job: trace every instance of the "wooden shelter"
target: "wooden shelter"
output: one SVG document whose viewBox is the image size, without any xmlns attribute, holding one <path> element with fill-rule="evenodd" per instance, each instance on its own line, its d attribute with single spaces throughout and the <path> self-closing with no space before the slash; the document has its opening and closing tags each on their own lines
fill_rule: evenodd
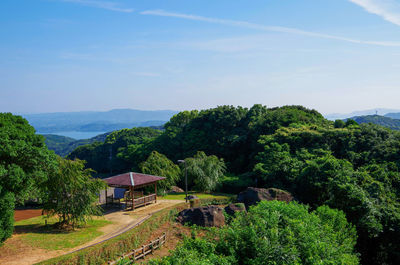
<svg viewBox="0 0 400 265">
<path fill-rule="evenodd" d="M 128 190 L 130 195 L 126 200 L 126 204 L 127 208 L 131 208 L 132 210 L 138 207 L 147 205 L 153 202 L 157 202 L 157 196 L 156 198 L 157 190 L 157 182 L 166 179 L 162 177 L 132 172 L 126 173 L 103 179 L 110 187 L 123 188 Z M 136 198 L 135 193 L 135 189 L 137 189 L 154 185 L 154 193 L 146 196 L 140 196 Z M 107 199 L 107 193 L 106 196 Z"/>
</svg>

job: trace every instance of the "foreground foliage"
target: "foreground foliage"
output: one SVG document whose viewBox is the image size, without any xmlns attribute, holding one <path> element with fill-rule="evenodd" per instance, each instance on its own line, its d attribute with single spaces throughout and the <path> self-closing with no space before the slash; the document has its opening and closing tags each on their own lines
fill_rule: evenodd
<svg viewBox="0 0 400 265">
<path fill-rule="evenodd" d="M 171 256 L 158 260 L 152 261 L 150 264 L 288 264 L 358 264 L 358 258 L 354 251 L 357 236 L 354 227 L 348 223 L 343 212 L 331 209 L 326 206 L 321 207 L 310 213 L 307 207 L 293 202 L 288 204 L 276 201 L 266 202 L 265 201 L 251 208 L 248 214 L 240 212 L 231 223 L 220 230 L 214 231 L 215 235 L 209 239 L 186 239 L 183 244 L 174 251 Z"/>
<path fill-rule="evenodd" d="M 277 130 L 275 134 L 261 137 L 260 143 L 264 146 L 264 151 L 259 153 L 255 169 L 264 185 L 285 189 L 291 192 L 301 201 L 315 207 L 325 204 L 344 211 L 351 222 L 356 226 L 359 236 L 357 247 L 362 256 L 363 264 L 396 264 L 400 262 L 400 205 L 399 201 L 400 187 L 399 163 L 400 159 L 400 133 L 373 125 L 353 125 L 349 124 L 344 128 L 326 128 L 314 126 L 302 126 L 295 128 L 284 128 Z"/>
<path fill-rule="evenodd" d="M 54 166 L 53 160 L 54 158 L 53 153 L 49 151 L 45 145 L 43 137 L 35 134 L 34 128 L 30 126 L 26 120 L 19 116 L 15 116 L 9 113 L 0 113 L 0 244 L 8 238 L 13 233 L 14 213 L 15 202 L 21 203 L 28 199 L 39 197 L 39 187 L 47 178 L 47 170 Z"/>
</svg>

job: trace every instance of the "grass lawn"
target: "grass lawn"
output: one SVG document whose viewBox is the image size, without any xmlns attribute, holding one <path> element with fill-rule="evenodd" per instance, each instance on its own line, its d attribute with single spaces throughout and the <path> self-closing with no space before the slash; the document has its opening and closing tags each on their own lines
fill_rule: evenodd
<svg viewBox="0 0 400 265">
<path fill-rule="evenodd" d="M 194 195 L 200 198 L 201 199 L 226 199 L 232 197 L 236 195 L 229 194 L 217 193 L 202 193 L 192 192 L 188 192 L 188 195 Z M 172 193 L 174 194 L 169 194 L 165 196 L 160 197 L 160 199 L 171 200 L 185 200 L 185 193 Z"/>
<path fill-rule="evenodd" d="M 25 242 L 34 247 L 50 250 L 58 250 L 76 247 L 94 239 L 103 234 L 98 229 L 106 225 L 112 223 L 102 218 L 95 218 L 87 223 L 84 227 L 71 231 L 62 231 L 54 228 L 50 225 L 53 224 L 58 220 L 55 218 L 48 219 L 48 226 L 45 226 L 45 218 L 41 216 L 19 221 L 14 224 L 16 233 L 21 235 L 21 239 Z"/>
</svg>

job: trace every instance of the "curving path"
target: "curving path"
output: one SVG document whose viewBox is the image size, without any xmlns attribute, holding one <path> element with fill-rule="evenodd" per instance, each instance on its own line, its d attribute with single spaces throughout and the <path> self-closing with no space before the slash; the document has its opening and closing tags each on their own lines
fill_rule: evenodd
<svg viewBox="0 0 400 265">
<path fill-rule="evenodd" d="M 78 251 L 101 243 L 119 235 L 139 225 L 149 218 L 155 213 L 161 210 L 183 202 L 182 200 L 160 200 L 155 204 L 149 205 L 145 207 L 139 208 L 132 212 L 117 211 L 103 215 L 108 220 L 113 223 L 100 228 L 103 233 L 104 234 L 87 243 L 71 249 L 56 251 L 50 251 L 32 247 L 22 243 L 19 239 L 20 235 L 15 235 L 5 243 L 12 249 L 15 248 L 16 252 L 11 250 L 9 253 L 0 253 L 0 264 L 5 265 L 24 265 L 37 263 L 48 259 Z"/>
</svg>

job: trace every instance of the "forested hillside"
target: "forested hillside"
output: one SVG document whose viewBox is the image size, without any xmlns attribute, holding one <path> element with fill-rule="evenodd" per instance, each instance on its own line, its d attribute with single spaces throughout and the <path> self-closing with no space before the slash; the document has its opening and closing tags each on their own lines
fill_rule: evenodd
<svg viewBox="0 0 400 265">
<path fill-rule="evenodd" d="M 268 188 L 273 187 L 288 190 L 302 203 L 307 204 L 313 209 L 325 205 L 341 210 L 345 213 L 347 218 L 357 229 L 358 238 L 356 247 L 361 256 L 361 264 L 400 264 L 400 167 L 400 133 L 381 126 L 370 124 L 357 124 L 354 120 L 330 122 L 316 111 L 299 106 L 288 106 L 277 108 L 267 108 L 258 104 L 249 109 L 240 107 L 224 106 L 201 111 L 185 111 L 173 116 L 165 126 L 165 131 L 161 132 L 147 128 L 138 128 L 115 132 L 108 136 L 104 143 L 95 143 L 77 148 L 69 157 L 87 160 L 87 165 L 101 174 L 117 173 L 132 170 L 140 170 L 140 166 L 154 150 L 164 155 L 174 163 L 178 160 L 196 156 L 199 151 L 204 151 L 206 155 L 213 155 L 224 160 L 227 167 L 228 177 L 220 179 L 216 189 L 223 190 L 236 184 L 236 188 L 245 188 L 249 183 Z"/>
<path fill-rule="evenodd" d="M 360 116 L 352 117 L 351 119 L 355 120 L 356 122 L 360 124 L 365 123 L 371 123 L 379 125 L 395 130 L 400 130 L 400 120 L 398 119 L 377 115 L 368 115 L 366 116 Z"/>
<path fill-rule="evenodd" d="M 53 150 L 56 154 L 61 156 L 64 157 L 70 153 L 78 147 L 83 145 L 90 144 L 96 142 L 104 142 L 105 138 L 112 132 L 108 132 L 108 133 L 98 135 L 89 139 L 84 139 L 78 140 L 68 137 L 57 135 L 47 134 L 43 135 L 45 138 L 45 142 L 47 146 L 50 150 Z"/>
</svg>

